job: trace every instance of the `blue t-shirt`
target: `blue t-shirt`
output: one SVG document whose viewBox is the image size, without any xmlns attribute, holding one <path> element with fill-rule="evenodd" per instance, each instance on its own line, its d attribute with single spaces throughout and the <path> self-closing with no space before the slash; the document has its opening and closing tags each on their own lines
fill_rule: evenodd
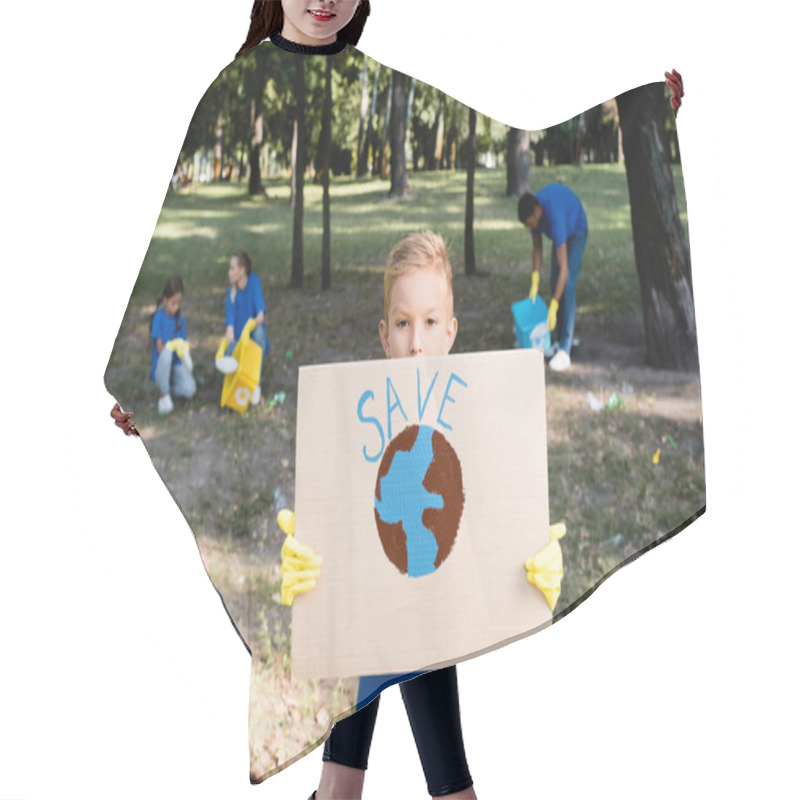
<svg viewBox="0 0 800 800">
<path fill-rule="evenodd" d="M 542 209 L 542 213 L 538 228 L 533 230 L 531 234 L 542 233 L 551 239 L 554 247 L 558 247 L 565 243 L 574 234 L 588 231 L 587 221 L 584 209 L 577 195 L 565 185 L 553 183 L 544 187 L 534 195 L 538 200 Z"/>
<path fill-rule="evenodd" d="M 256 274 L 250 274 L 244 289 L 235 289 L 235 299 L 231 299 L 235 287 L 230 286 L 226 294 L 225 319 L 225 327 L 233 325 L 234 330 L 234 341 L 238 340 L 245 325 L 250 318 L 254 318 L 261 312 L 266 312 L 263 292 L 260 280 Z"/>
<path fill-rule="evenodd" d="M 178 327 L 176 331 L 176 318 L 168 315 L 165 309 L 161 307 L 156 312 L 152 320 L 151 333 L 152 351 L 150 375 L 150 380 L 154 382 L 157 363 L 159 356 L 156 346 L 156 340 L 161 339 L 164 344 L 176 338 L 187 340 L 186 325 L 183 315 L 177 317 Z M 177 363 L 181 360 L 175 354 L 173 364 Z"/>
</svg>

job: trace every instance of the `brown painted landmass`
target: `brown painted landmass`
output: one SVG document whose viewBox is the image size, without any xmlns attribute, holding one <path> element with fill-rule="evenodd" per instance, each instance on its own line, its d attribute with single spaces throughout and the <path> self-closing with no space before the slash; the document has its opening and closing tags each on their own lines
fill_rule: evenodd
<svg viewBox="0 0 800 800">
<path fill-rule="evenodd" d="M 422 523 L 433 532 L 438 544 L 438 552 L 434 565 L 436 569 L 446 560 L 453 548 L 457 535 L 465 501 L 461 467 L 457 454 L 444 435 L 434 430 L 432 438 L 433 457 L 423 482 L 424 489 L 443 497 L 444 505 L 442 509 L 426 509 L 422 515 Z M 401 522 L 389 524 L 380 518 L 378 511 L 374 510 L 376 524 L 381 542 L 387 557 L 404 575 L 408 574 L 407 537 Z M 376 482 L 375 494 L 376 500 L 381 501 L 380 481 L 388 472 L 395 454 L 399 451 L 409 452 L 413 449 L 419 429 L 419 425 L 411 425 L 406 428 L 391 441 L 383 455 Z"/>
<path fill-rule="evenodd" d="M 407 535 L 401 522 L 389 524 L 381 519 L 376 508 L 374 513 L 379 536 L 386 555 L 402 574 L 408 575 Z M 388 474 L 395 453 L 399 451 L 409 452 L 413 449 L 419 429 L 418 424 L 407 427 L 390 442 L 385 451 L 381 461 L 376 481 L 375 496 L 377 500 L 381 501 L 380 485 L 381 479 Z"/>
<path fill-rule="evenodd" d="M 423 525 L 433 532 L 438 544 L 438 553 L 434 565 L 437 569 L 446 559 L 452 550 L 456 539 L 465 502 L 462 474 L 459 458 L 452 446 L 442 433 L 434 431 L 432 439 L 433 449 L 433 458 L 423 482 L 423 486 L 427 491 L 441 495 L 444 501 L 442 509 L 427 508 L 422 515 Z"/>
</svg>

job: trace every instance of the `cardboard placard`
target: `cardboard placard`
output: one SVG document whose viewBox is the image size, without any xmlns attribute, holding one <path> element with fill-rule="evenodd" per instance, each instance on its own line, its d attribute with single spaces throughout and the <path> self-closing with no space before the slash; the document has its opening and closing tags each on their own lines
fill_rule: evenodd
<svg viewBox="0 0 800 800">
<path fill-rule="evenodd" d="M 299 372 L 296 466 L 296 538 L 323 556 L 322 573 L 315 589 L 294 599 L 292 629 L 292 674 L 295 679 L 344 677 L 412 671 L 442 666 L 496 647 L 549 623 L 553 617 L 543 595 L 525 580 L 524 560 L 548 543 L 549 531 L 544 361 L 540 350 L 514 350 L 302 367 Z"/>
</svg>

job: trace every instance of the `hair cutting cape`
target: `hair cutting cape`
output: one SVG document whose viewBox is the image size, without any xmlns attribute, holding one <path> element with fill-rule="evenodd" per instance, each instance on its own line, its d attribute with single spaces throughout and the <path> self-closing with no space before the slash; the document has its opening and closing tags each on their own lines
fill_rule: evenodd
<svg viewBox="0 0 800 800">
<path fill-rule="evenodd" d="M 334 54 L 294 54 L 267 40 L 225 67 L 201 100 L 191 121 L 105 374 L 106 387 L 125 409 L 135 411 L 142 442 L 196 537 L 206 570 L 252 659 L 249 724 L 252 782 L 260 782 L 322 743 L 334 724 L 399 677 L 345 675 L 305 680 L 292 675 L 292 615 L 318 588 L 296 598 L 294 609 L 281 604 L 281 550 L 285 537 L 275 519 L 281 508 L 295 508 L 299 368 L 311 365 L 384 359 L 377 328 L 383 313 L 383 269 L 392 246 L 407 232 L 431 228 L 449 243 L 458 331 L 453 355 L 528 348 L 531 332 L 510 308 L 529 296 L 535 238 L 518 218 L 518 198 L 527 192 L 543 197 L 541 296 L 548 305 L 561 269 L 552 248 L 569 241 L 577 222 L 559 216 L 546 187 L 567 187 L 585 212 L 584 250 L 568 280 L 576 294 L 569 370 L 546 369 L 546 483 L 550 522 L 565 521 L 562 578 L 558 562 L 532 586 L 519 560 L 518 579 L 533 596 L 548 592 L 556 620 L 581 603 L 613 571 L 685 527 L 705 509 L 704 457 L 696 333 L 685 197 L 674 116 L 665 84 L 645 84 L 544 131 L 521 131 L 473 111 L 435 88 L 378 64 L 350 46 Z M 236 363 L 244 372 L 249 356 L 261 349 L 261 375 L 223 374 L 215 367 L 227 348 L 219 345 L 228 325 L 239 326 Z M 261 288 L 266 330 L 250 337 L 236 316 Z M 228 274 L 231 257 L 242 250 L 253 260 L 249 288 L 232 295 Z M 167 414 L 149 372 L 161 362 L 153 341 L 159 337 L 171 355 L 157 377 L 168 382 L 173 409 Z M 178 317 L 156 312 L 166 282 L 180 276 L 184 288 Z M 372 631 L 364 628 L 339 645 L 369 652 Z M 323 582 L 332 551 L 321 548 Z M 504 530 L 488 530 L 501 547 Z M 415 669 L 445 664 L 422 659 Z M 476 654 L 455 652 L 450 664 Z M 509 640 L 503 634 L 484 651 Z M 536 103 L 521 90 L 520 103 Z M 260 404 L 250 402 L 260 384 Z"/>
</svg>

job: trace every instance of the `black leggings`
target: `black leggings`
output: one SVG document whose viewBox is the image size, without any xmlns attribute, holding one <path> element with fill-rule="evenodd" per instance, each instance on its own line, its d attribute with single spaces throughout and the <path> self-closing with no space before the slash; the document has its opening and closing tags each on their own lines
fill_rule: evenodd
<svg viewBox="0 0 800 800">
<path fill-rule="evenodd" d="M 473 785 L 467 764 L 461 728 L 456 670 L 453 666 L 430 672 L 399 684 L 426 779 L 430 795 L 436 797 L 464 790 Z M 324 746 L 323 760 L 366 771 L 370 748 L 380 700 L 379 696 L 363 708 L 335 724 Z"/>
</svg>

